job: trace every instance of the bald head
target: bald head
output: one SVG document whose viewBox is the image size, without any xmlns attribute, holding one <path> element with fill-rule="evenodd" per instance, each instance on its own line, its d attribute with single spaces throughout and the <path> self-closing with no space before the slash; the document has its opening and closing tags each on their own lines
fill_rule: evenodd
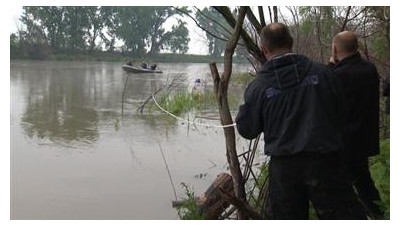
<svg viewBox="0 0 400 225">
<path fill-rule="evenodd" d="M 358 41 L 357 37 L 355 33 L 351 31 L 344 31 L 339 33 L 333 38 L 333 42 L 335 46 L 336 45 L 338 51 L 342 52 L 344 54 L 352 54 L 357 52 L 358 50 Z"/>
</svg>

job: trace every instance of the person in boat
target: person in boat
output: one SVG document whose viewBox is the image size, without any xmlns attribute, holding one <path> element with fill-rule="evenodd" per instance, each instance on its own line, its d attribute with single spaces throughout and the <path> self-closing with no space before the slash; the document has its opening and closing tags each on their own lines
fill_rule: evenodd
<svg viewBox="0 0 400 225">
<path fill-rule="evenodd" d="M 148 67 L 147 63 L 143 62 L 142 61 L 141 67 L 145 69 L 148 69 Z"/>
<path fill-rule="evenodd" d="M 131 61 L 130 61 L 126 63 L 127 65 L 132 66 L 133 66 L 133 62 Z"/>
<path fill-rule="evenodd" d="M 150 68 L 151 70 L 155 70 L 157 66 L 156 62 L 155 64 L 154 62 L 153 64 L 151 64 Z"/>
</svg>

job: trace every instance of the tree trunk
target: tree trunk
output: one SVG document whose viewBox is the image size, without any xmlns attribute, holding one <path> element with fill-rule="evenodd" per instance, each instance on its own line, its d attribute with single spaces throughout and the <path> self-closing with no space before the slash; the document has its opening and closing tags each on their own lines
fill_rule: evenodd
<svg viewBox="0 0 400 225">
<path fill-rule="evenodd" d="M 226 173 L 223 173 L 218 175 L 218 176 L 205 192 L 203 196 L 199 198 L 199 212 L 203 215 L 208 219 L 218 219 L 225 209 L 229 207 L 230 203 L 222 197 L 220 189 L 224 191 L 222 192 L 233 193 L 233 181 L 230 175 Z"/>
<path fill-rule="evenodd" d="M 235 25 L 234 33 L 227 44 L 224 56 L 224 71 L 221 77 L 220 77 L 215 63 L 210 63 L 210 68 L 214 83 L 214 89 L 216 96 L 222 125 L 228 125 L 233 123 L 232 117 L 230 111 L 227 98 L 228 85 L 232 71 L 232 58 L 240 36 L 240 33 L 246 13 L 246 7 L 240 7 L 238 19 Z M 237 155 L 235 133 L 234 127 L 230 126 L 224 128 L 225 141 L 226 145 L 226 152 L 230 170 L 233 178 L 235 196 L 239 199 L 244 202 L 246 201 L 246 196 L 242 174 Z M 245 219 L 245 214 L 239 211 L 239 219 Z"/>
<path fill-rule="evenodd" d="M 351 6 L 348 6 L 348 8 L 346 14 L 345 19 L 342 26 L 341 31 L 344 31 L 345 30 L 349 19 L 349 15 L 351 10 Z"/>
</svg>

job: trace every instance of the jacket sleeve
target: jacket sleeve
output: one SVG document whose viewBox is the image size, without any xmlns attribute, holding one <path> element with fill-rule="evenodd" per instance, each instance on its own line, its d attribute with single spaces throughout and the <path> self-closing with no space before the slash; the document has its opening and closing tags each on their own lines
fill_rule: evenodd
<svg viewBox="0 0 400 225">
<path fill-rule="evenodd" d="M 244 104 L 239 107 L 239 111 L 237 116 L 235 120 L 237 125 L 237 129 L 240 135 L 247 139 L 253 139 L 257 137 L 262 131 L 263 125 L 261 109 L 262 102 L 260 101 L 261 99 L 256 93 L 256 91 L 254 87 L 254 83 L 251 83 L 246 90 L 244 96 Z"/>
</svg>

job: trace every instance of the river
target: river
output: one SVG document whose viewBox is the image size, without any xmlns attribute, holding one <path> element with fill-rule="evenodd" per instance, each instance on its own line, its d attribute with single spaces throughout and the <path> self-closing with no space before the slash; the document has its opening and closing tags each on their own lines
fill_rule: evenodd
<svg viewBox="0 0 400 225">
<path fill-rule="evenodd" d="M 171 206 L 171 201 L 175 199 L 174 189 L 178 199 L 185 197 L 185 190 L 180 183 L 184 183 L 193 189 L 196 195 L 200 195 L 219 173 L 227 171 L 227 165 L 223 132 L 221 128 L 190 126 L 185 122 L 168 118 L 160 111 L 138 113 L 136 109 L 145 98 L 170 80 L 181 75 L 185 78 L 176 90 L 187 90 L 196 78 L 209 81 L 207 87 L 213 89 L 208 64 L 188 64 L 172 63 L 158 64 L 165 73 L 148 75 L 138 74 L 131 74 L 127 83 L 123 116 L 121 98 L 127 73 L 122 70 L 120 63 L 88 62 L 11 61 L 10 69 L 11 111 L 10 119 L 11 149 L 11 219 L 178 219 L 177 211 Z M 249 69 L 248 65 L 234 65 L 234 72 L 244 72 Z M 197 122 L 219 125 L 219 121 L 202 119 Z M 246 142 L 237 136 L 238 142 L 244 146 Z M 206 113 L 217 115 L 217 110 Z"/>
</svg>

